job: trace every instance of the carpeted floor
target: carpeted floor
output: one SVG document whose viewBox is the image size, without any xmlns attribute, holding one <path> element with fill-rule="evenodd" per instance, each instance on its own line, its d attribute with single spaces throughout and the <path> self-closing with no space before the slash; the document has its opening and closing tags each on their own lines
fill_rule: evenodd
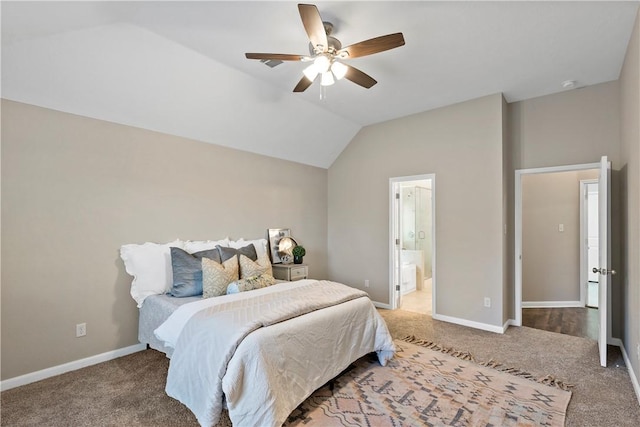
<svg viewBox="0 0 640 427">
<path fill-rule="evenodd" d="M 552 375 L 574 385 L 566 419 L 566 426 L 640 426 L 640 409 L 627 371 L 617 348 L 612 348 L 609 368 L 600 368 L 595 341 L 527 328 L 510 328 L 504 336 L 432 320 L 430 316 L 398 310 L 394 311 L 380 310 L 395 338 L 411 335 L 472 353 L 478 361 L 495 360 L 527 371 L 536 376 Z M 148 350 L 1 393 L 1 426 L 198 426 L 195 418 L 187 408 L 165 395 L 164 390 L 168 360 L 159 352 Z"/>
</svg>

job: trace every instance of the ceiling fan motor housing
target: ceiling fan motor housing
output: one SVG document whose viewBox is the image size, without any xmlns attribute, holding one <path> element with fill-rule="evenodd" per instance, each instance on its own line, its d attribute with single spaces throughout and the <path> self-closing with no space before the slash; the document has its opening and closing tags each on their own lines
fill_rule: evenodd
<svg viewBox="0 0 640 427">
<path fill-rule="evenodd" d="M 339 40 L 331 35 L 334 27 L 332 23 L 323 20 L 323 24 L 327 37 L 328 49 L 328 53 L 333 55 L 342 48 L 342 44 Z M 309 46 L 309 50 L 311 55 L 315 55 L 317 53 L 314 46 L 310 41 Z"/>
</svg>

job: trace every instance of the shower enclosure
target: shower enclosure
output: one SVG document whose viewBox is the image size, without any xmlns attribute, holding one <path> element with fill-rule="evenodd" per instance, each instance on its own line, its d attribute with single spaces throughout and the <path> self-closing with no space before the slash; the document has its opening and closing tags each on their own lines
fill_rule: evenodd
<svg viewBox="0 0 640 427">
<path fill-rule="evenodd" d="M 432 274 L 432 268 L 431 264 L 432 256 L 432 232 L 431 189 L 420 186 L 408 186 L 401 189 L 402 207 L 402 259 L 403 265 L 415 264 L 417 269 L 417 289 L 422 289 L 422 281 L 431 278 Z"/>
</svg>

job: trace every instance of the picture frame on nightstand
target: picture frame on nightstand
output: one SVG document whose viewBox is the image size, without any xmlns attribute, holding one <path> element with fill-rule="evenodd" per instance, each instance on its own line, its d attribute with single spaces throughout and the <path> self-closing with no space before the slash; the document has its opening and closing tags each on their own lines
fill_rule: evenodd
<svg viewBox="0 0 640 427">
<path fill-rule="evenodd" d="M 272 229 L 268 229 L 268 238 L 269 248 L 271 256 L 271 260 L 272 264 L 278 264 L 283 262 L 279 254 L 278 249 L 278 244 L 281 239 L 285 237 L 291 237 L 291 233 L 290 229 L 280 228 L 276 228 Z"/>
</svg>

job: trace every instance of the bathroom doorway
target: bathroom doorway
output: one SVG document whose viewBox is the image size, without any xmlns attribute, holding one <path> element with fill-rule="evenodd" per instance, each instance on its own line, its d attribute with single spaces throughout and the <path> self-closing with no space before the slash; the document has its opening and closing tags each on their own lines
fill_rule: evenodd
<svg viewBox="0 0 640 427">
<path fill-rule="evenodd" d="M 392 272 L 391 289 L 394 293 L 394 307 L 409 311 L 432 315 L 434 311 L 434 261 L 435 257 L 434 250 L 434 183 L 435 177 L 431 175 L 393 178 L 391 188 L 392 196 L 391 235 L 392 253 L 390 267 Z"/>
</svg>

